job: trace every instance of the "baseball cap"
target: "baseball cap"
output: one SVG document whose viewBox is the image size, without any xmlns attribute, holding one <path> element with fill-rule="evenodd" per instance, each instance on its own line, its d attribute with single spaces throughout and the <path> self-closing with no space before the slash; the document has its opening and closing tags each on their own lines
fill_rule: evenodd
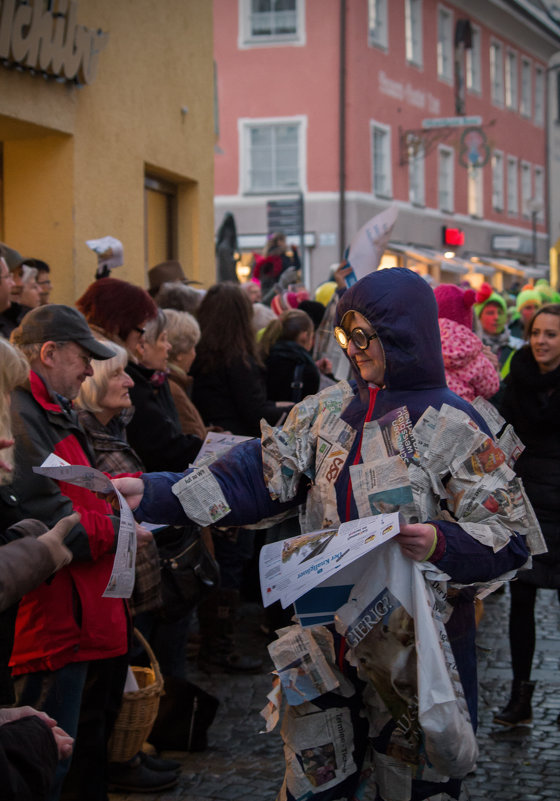
<svg viewBox="0 0 560 801">
<path fill-rule="evenodd" d="M 31 310 L 24 316 L 19 325 L 12 334 L 12 341 L 16 344 L 39 344 L 49 341 L 78 343 L 96 359 L 105 360 L 115 356 L 115 352 L 111 350 L 94 338 L 85 317 L 77 310 L 69 306 L 58 304 L 48 304 Z"/>
</svg>

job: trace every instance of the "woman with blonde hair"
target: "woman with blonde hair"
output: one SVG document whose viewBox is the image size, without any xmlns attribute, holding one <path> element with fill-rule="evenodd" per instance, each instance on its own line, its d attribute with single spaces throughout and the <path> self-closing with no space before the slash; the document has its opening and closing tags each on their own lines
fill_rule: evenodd
<svg viewBox="0 0 560 801">
<path fill-rule="evenodd" d="M 167 334 L 170 345 L 168 368 L 169 388 L 178 414 L 182 432 L 186 434 L 193 434 L 204 439 L 208 430 L 204 423 L 200 414 L 191 399 L 192 385 L 192 379 L 189 374 L 190 368 L 196 356 L 196 346 L 200 339 L 200 327 L 195 318 L 189 312 L 165 308 L 164 312 L 167 319 Z"/>
</svg>

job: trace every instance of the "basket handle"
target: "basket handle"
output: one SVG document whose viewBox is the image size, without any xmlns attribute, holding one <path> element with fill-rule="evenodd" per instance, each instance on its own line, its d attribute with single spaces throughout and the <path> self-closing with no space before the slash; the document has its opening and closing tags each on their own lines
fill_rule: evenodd
<svg viewBox="0 0 560 801">
<path fill-rule="evenodd" d="M 146 639 L 138 629 L 134 627 L 133 634 L 139 641 L 145 650 L 149 658 L 151 667 L 154 671 L 155 677 L 155 682 L 157 683 L 161 682 L 163 685 L 163 680 L 158 661 L 151 647 Z"/>
</svg>

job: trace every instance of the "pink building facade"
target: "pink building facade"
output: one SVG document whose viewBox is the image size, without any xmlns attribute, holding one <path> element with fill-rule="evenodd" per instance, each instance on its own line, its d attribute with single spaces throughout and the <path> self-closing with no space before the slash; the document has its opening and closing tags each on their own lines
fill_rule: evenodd
<svg viewBox="0 0 560 801">
<path fill-rule="evenodd" d="M 548 261 L 548 63 L 560 46 L 560 27 L 537 6 L 523 0 L 214 0 L 215 49 L 219 130 L 215 158 L 215 228 L 228 210 L 235 215 L 241 251 L 259 250 L 267 236 L 267 202 L 304 195 L 305 279 L 310 289 L 322 282 L 360 226 L 394 202 L 400 210 L 385 261 L 432 273 L 437 280 L 490 279 L 498 286 L 541 274 Z M 462 229 L 466 240 L 453 259 L 444 259 L 442 228 Z"/>
</svg>

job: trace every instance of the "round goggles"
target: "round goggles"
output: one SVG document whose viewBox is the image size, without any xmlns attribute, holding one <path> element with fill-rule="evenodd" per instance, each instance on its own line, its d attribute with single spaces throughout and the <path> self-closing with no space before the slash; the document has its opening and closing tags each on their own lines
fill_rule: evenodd
<svg viewBox="0 0 560 801">
<path fill-rule="evenodd" d="M 366 350 L 368 347 L 371 341 L 378 338 L 377 333 L 367 334 L 362 328 L 356 327 L 348 334 L 341 326 L 336 326 L 334 329 L 334 336 L 341 348 L 345 350 L 347 349 L 351 340 L 358 350 Z"/>
</svg>

